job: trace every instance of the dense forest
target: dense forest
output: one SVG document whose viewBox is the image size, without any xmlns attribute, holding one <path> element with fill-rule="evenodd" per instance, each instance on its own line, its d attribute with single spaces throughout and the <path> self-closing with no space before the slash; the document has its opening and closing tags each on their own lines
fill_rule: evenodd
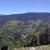
<svg viewBox="0 0 50 50">
<path fill-rule="evenodd" d="M 3 46 L 8 46 L 10 48 L 15 48 L 18 47 L 16 48 L 25 47 L 37 46 L 42 45 L 46 45 L 50 44 L 50 13 L 34 13 L 30 12 L 28 13 L 18 14 L 4 15 L 0 15 L 0 48 Z"/>
</svg>

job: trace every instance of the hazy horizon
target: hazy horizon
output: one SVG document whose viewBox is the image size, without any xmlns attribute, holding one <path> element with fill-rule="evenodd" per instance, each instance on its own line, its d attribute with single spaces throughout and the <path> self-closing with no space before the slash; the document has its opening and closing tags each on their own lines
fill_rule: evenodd
<svg viewBox="0 0 50 50">
<path fill-rule="evenodd" d="M 3 15 L 8 15 L 19 14 L 31 13 L 50 13 L 50 12 L 24 12 L 22 13 L 17 13 L 5 14 L 0 14 L 0 16 Z"/>
</svg>

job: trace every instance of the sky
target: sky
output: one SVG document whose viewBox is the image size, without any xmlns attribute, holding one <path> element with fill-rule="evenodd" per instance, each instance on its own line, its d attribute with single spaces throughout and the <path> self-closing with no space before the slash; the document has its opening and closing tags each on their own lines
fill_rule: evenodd
<svg viewBox="0 0 50 50">
<path fill-rule="evenodd" d="M 0 0 L 0 14 L 16 14 L 29 12 L 50 12 L 50 0 Z"/>
</svg>

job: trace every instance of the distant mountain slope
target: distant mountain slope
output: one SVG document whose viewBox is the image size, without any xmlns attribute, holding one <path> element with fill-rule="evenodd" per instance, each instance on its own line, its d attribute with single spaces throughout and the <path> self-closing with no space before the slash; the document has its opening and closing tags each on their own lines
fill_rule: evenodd
<svg viewBox="0 0 50 50">
<path fill-rule="evenodd" d="M 18 14 L 6 15 L 0 15 L 0 23 L 3 23 L 8 20 L 14 19 L 26 21 L 31 20 L 35 20 L 40 18 L 41 19 L 48 21 L 50 21 L 50 13 L 37 13 L 27 12 L 29 13 Z"/>
</svg>

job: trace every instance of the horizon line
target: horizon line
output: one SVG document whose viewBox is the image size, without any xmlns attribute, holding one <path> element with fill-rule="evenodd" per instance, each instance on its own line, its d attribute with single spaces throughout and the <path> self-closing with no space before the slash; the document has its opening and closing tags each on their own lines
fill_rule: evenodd
<svg viewBox="0 0 50 50">
<path fill-rule="evenodd" d="M 50 12 L 24 12 L 20 13 L 16 13 L 6 14 L 0 14 L 1 15 L 8 15 L 19 14 L 31 13 L 50 13 Z"/>
</svg>

